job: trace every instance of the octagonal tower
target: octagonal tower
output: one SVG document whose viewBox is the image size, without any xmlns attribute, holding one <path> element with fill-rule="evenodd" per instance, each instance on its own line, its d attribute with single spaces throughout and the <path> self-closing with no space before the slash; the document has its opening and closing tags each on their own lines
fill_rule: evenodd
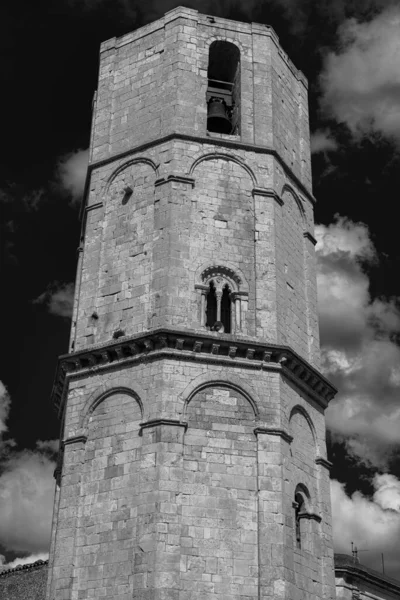
<svg viewBox="0 0 400 600">
<path fill-rule="evenodd" d="M 325 600 L 335 598 L 328 463 L 326 459 L 324 410 L 335 391 L 319 372 L 319 350 L 307 94 L 307 82 L 282 50 L 275 32 L 268 26 L 235 22 L 203 15 L 192 9 L 176 8 L 154 23 L 101 45 L 98 89 L 94 104 L 89 167 L 69 353 L 60 358 L 52 396 L 62 421 L 62 449 L 58 465 L 47 600 L 96 598 L 161 600 L 290 599 Z"/>
</svg>

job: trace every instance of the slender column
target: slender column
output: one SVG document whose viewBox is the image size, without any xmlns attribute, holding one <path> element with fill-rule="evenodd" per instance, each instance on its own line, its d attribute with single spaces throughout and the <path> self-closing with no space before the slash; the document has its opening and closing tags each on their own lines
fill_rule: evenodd
<svg viewBox="0 0 400 600">
<path fill-rule="evenodd" d="M 63 442 L 64 450 L 60 490 L 57 495 L 59 499 L 57 521 L 52 522 L 56 530 L 52 543 L 51 553 L 53 561 L 48 575 L 47 600 L 56 600 L 63 598 L 63 600 L 72 600 L 73 584 L 75 573 L 76 536 L 78 531 L 79 517 L 79 506 L 81 495 L 80 490 L 82 470 L 85 449 L 86 437 L 81 436 L 67 439 Z"/>
<path fill-rule="evenodd" d="M 304 261 L 305 283 L 305 292 L 307 311 L 307 322 L 308 348 L 309 354 L 308 358 L 313 365 L 318 368 L 320 363 L 319 336 L 317 301 L 316 268 L 316 259 L 315 250 L 316 240 L 308 231 L 304 234 Z"/>
<path fill-rule="evenodd" d="M 52 598 L 51 591 L 53 584 L 54 579 L 53 578 L 54 554 L 55 544 L 57 532 L 57 519 L 59 507 L 60 497 L 60 486 L 58 480 L 57 482 L 58 476 L 56 479 L 56 485 L 55 492 L 53 513 L 52 524 L 51 537 L 49 557 L 49 561 L 47 581 L 46 594 L 46 598 Z"/>
<path fill-rule="evenodd" d="M 195 288 L 200 295 L 200 310 L 199 321 L 201 326 L 204 327 L 206 324 L 206 302 L 207 294 L 209 291 L 209 286 L 204 285 L 200 284 L 196 284 Z"/>
<path fill-rule="evenodd" d="M 221 320 L 221 306 L 222 292 L 220 291 L 216 291 L 217 307 L 217 322 L 220 322 Z"/>
<path fill-rule="evenodd" d="M 257 436 L 258 474 L 258 528 L 259 550 L 259 599 L 272 600 L 290 598 L 288 584 L 293 574 L 287 572 L 287 562 L 285 558 L 287 551 L 285 529 L 285 510 L 283 498 L 284 492 L 283 462 L 289 451 L 289 444 L 291 437 L 284 431 L 280 429 L 264 428 L 256 428 L 255 432 Z"/>
<path fill-rule="evenodd" d="M 232 293 L 232 299 L 233 303 L 232 310 L 232 315 L 234 316 L 235 324 L 235 329 L 231 330 L 237 332 L 241 331 L 241 298 L 239 294 L 237 293 Z"/>
<path fill-rule="evenodd" d="M 281 207 L 282 201 L 273 189 L 253 188 L 255 221 L 254 264 L 255 274 L 255 313 L 254 330 L 257 337 L 278 341 L 279 337 L 278 328 L 278 317 L 280 310 L 279 285 L 279 273 L 284 271 L 284 266 L 278 263 L 282 254 L 279 244 L 284 243 L 279 236 L 279 230 L 282 213 Z"/>
<path fill-rule="evenodd" d="M 201 309 L 200 320 L 201 326 L 205 326 L 206 322 L 206 294 L 203 290 L 201 293 L 201 300 L 200 311 Z"/>
<path fill-rule="evenodd" d="M 330 484 L 329 472 L 332 465 L 325 457 L 316 457 L 316 467 L 318 484 L 319 506 L 318 512 L 322 518 L 321 523 L 318 525 L 315 537 L 315 541 L 318 545 L 321 553 L 322 583 L 322 597 L 327 600 L 331 600 L 335 598 L 335 578 L 332 566 L 334 558 L 333 554 L 331 505 Z"/>
<path fill-rule="evenodd" d="M 137 581 L 132 600 L 142 600 L 147 597 L 156 600 L 178 600 L 181 587 L 181 540 L 183 535 L 182 510 L 182 495 L 183 463 L 183 445 L 184 435 L 187 425 L 179 420 L 161 417 L 142 424 L 141 431 L 143 438 L 143 482 L 148 489 L 146 505 L 141 507 L 139 520 L 137 524 L 139 545 L 142 550 L 137 572 Z"/>
<path fill-rule="evenodd" d="M 231 308 L 230 312 L 231 324 L 231 333 L 235 333 L 236 331 L 236 300 L 235 296 L 232 292 L 230 296 L 231 302 Z"/>
</svg>

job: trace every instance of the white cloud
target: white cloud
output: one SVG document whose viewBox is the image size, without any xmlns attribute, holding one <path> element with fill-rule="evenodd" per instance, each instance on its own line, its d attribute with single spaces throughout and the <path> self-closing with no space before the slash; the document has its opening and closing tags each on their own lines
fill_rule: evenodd
<svg viewBox="0 0 400 600">
<path fill-rule="evenodd" d="M 48 440 L 44 441 L 40 440 L 37 440 L 36 445 L 36 447 L 39 451 L 44 452 L 49 452 L 50 454 L 58 452 L 60 443 L 58 439 L 56 440 Z"/>
<path fill-rule="evenodd" d="M 41 552 L 39 553 L 31 554 L 28 556 L 20 558 L 17 558 L 7 563 L 5 561 L 5 557 L 2 555 L 0 555 L 0 572 L 14 568 L 21 565 L 25 565 L 34 563 L 40 560 L 44 561 L 48 560 L 49 554 L 48 552 Z"/>
<path fill-rule="evenodd" d="M 335 433 L 345 437 L 350 451 L 364 461 L 380 466 L 384 464 L 396 444 L 400 444 L 400 349 L 393 339 L 393 335 L 400 331 L 400 314 L 397 300 L 380 298 L 372 300 L 369 293 L 369 281 L 366 269 L 376 258 L 376 253 L 365 225 L 336 217 L 336 221 L 328 227 L 320 225 L 316 227 L 318 267 L 318 289 L 323 371 L 338 388 L 339 393 L 331 403 L 326 413 L 328 427 Z"/>
<path fill-rule="evenodd" d="M 37 452 L 23 451 L 12 453 L 2 463 L 2 473 L 0 477 L 0 543 L 8 550 L 33 553 L 46 552 L 49 546 L 54 492 L 55 485 L 53 475 L 55 463 L 45 456 Z"/>
<path fill-rule="evenodd" d="M 386 574 L 397 578 L 400 570 L 400 558 L 398 552 L 398 545 L 400 537 L 400 481 L 392 475 L 386 474 L 379 474 L 374 477 L 373 483 L 375 491 L 371 499 L 356 491 L 351 497 L 347 496 L 344 489 L 344 485 L 335 480 L 331 482 L 332 509 L 333 515 L 333 531 L 335 551 L 341 553 L 350 554 L 352 541 L 361 550 L 369 550 L 359 555 L 361 562 L 380 571 L 381 563 L 381 553 L 384 553 L 385 560 Z"/>
<path fill-rule="evenodd" d="M 374 479 L 376 490 L 374 494 L 374 500 L 382 509 L 386 510 L 388 509 L 396 511 L 400 514 L 400 480 L 389 474 L 384 474 L 380 475 L 376 474 Z"/>
<path fill-rule="evenodd" d="M 53 474 L 55 467 L 55 463 L 52 459 L 58 447 L 58 440 L 41 441 L 37 442 L 35 451 L 26 450 L 20 451 L 15 450 L 16 443 L 12 440 L 0 443 L 0 544 L 7 550 L 26 553 L 47 552 L 49 544 L 53 501 L 55 484 Z M 4 385 L 0 381 L 0 433 L 7 431 L 6 422 L 10 407 L 10 398 Z M 13 568 L 9 563 L 6 568 Z M 0 556 L 0 566 L 2 561 Z"/>
<path fill-rule="evenodd" d="M 0 380 L 0 435 L 8 430 L 6 423 L 9 413 L 10 407 L 10 403 L 11 403 L 9 394 L 4 384 Z"/>
<path fill-rule="evenodd" d="M 60 283 L 56 281 L 49 285 L 46 291 L 33 301 L 36 304 L 42 304 L 46 305 L 49 313 L 58 316 L 69 318 L 72 316 L 74 296 L 74 283 Z"/>
<path fill-rule="evenodd" d="M 88 163 L 89 151 L 87 150 L 79 149 L 79 150 L 66 154 L 59 159 L 57 166 L 57 180 L 60 187 L 71 196 L 71 202 L 74 206 L 79 203 L 83 195 Z"/>
<path fill-rule="evenodd" d="M 370 21 L 360 22 L 353 18 L 345 21 L 338 30 L 338 50 L 327 54 L 320 81 L 323 94 L 321 104 L 324 110 L 338 121 L 346 124 L 356 134 L 380 133 L 387 137 L 400 139 L 400 72 L 399 68 L 400 58 L 400 7 L 395 5 L 388 7 Z"/>
<path fill-rule="evenodd" d="M 328 130 L 316 130 L 311 136 L 310 143 L 311 141 L 311 152 L 314 154 L 325 152 L 333 151 L 337 150 L 338 146 L 337 142 L 333 138 L 331 134 Z"/>
<path fill-rule="evenodd" d="M 366 225 L 362 223 L 355 223 L 346 218 L 339 215 L 335 215 L 335 221 L 327 227 L 322 225 L 316 225 L 316 231 L 318 246 L 318 257 L 325 257 L 346 255 L 352 260 L 357 260 L 364 259 L 373 260 L 376 254 L 375 249 L 370 238 L 368 229 Z"/>
</svg>

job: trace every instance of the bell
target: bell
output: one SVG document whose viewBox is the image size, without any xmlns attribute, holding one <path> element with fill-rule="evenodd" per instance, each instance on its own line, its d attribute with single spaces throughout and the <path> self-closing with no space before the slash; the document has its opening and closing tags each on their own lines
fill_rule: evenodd
<svg viewBox="0 0 400 600">
<path fill-rule="evenodd" d="M 226 134 L 230 134 L 232 129 L 232 125 L 227 113 L 226 103 L 222 98 L 212 97 L 208 104 L 207 130 L 213 132 Z"/>
</svg>

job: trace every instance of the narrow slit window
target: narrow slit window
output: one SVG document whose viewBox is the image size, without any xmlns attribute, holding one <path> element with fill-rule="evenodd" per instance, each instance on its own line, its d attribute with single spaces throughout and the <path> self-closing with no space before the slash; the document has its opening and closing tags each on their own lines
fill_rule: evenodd
<svg viewBox="0 0 400 600">
<path fill-rule="evenodd" d="M 228 286 L 226 285 L 223 290 L 221 301 L 221 321 L 223 325 L 225 333 L 231 333 L 231 303 L 230 292 Z"/>
<path fill-rule="evenodd" d="M 211 132 L 235 135 L 240 135 L 240 51 L 234 44 L 224 41 L 216 41 L 211 44 L 209 52 L 208 79 L 208 85 L 206 98 L 208 107 L 207 122 L 207 130 Z"/>
<path fill-rule="evenodd" d="M 304 499 L 301 494 L 297 493 L 295 496 L 295 505 L 296 503 L 295 512 L 295 524 L 296 546 L 297 548 L 301 549 L 302 545 L 302 539 L 301 524 L 300 522 L 301 518 L 301 514 L 305 511 Z"/>
<path fill-rule="evenodd" d="M 215 324 L 217 320 L 217 300 L 215 287 L 213 281 L 210 281 L 209 291 L 207 295 L 206 314 L 206 326 L 211 329 Z"/>
</svg>

